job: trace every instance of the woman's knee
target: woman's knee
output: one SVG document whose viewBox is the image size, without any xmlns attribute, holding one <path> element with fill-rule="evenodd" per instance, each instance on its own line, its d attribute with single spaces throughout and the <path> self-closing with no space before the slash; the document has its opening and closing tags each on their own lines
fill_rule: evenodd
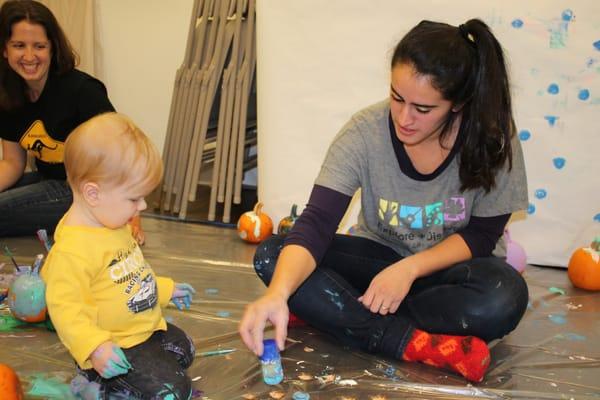
<svg viewBox="0 0 600 400">
<path fill-rule="evenodd" d="M 479 304 L 473 312 L 481 317 L 480 328 L 483 332 L 480 336 L 487 341 L 502 337 L 514 330 L 522 318 L 527 307 L 529 295 L 526 282 L 520 274 L 501 259 L 493 259 L 486 266 L 482 266 L 480 270 L 486 276 L 481 280 L 487 283 L 482 292 L 486 299 Z"/>
<path fill-rule="evenodd" d="M 283 237 L 277 235 L 273 235 L 259 244 L 255 252 L 253 264 L 254 264 L 254 268 L 257 274 L 264 283 L 268 285 L 274 272 L 275 266 L 284 242 Z"/>
</svg>

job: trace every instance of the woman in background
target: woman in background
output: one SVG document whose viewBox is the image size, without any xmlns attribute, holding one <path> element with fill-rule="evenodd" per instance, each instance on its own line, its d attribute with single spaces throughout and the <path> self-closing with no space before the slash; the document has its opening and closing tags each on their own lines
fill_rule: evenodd
<svg viewBox="0 0 600 400">
<path fill-rule="evenodd" d="M 76 68 L 78 57 L 52 12 L 41 3 L 31 0 L 11 0 L 4 3 L 0 9 L 0 42 L 2 46 L 2 57 L 0 61 L 0 136 L 2 143 L 2 158 L 0 162 L 0 237 L 32 235 L 39 229 L 53 230 L 72 202 L 72 194 L 67 184 L 63 160 L 64 142 L 71 131 L 81 123 L 98 114 L 114 110 L 102 82 Z M 27 154 L 35 156 L 36 172 L 26 172 Z M 143 233 L 139 231 L 140 238 L 143 243 Z"/>
</svg>

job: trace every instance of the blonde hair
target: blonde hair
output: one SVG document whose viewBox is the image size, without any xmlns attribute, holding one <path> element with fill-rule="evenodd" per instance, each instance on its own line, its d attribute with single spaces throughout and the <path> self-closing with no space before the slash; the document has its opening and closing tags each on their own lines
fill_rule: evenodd
<svg viewBox="0 0 600 400">
<path fill-rule="evenodd" d="M 161 182 L 163 174 L 163 164 L 160 154 L 149 138 L 126 116 L 118 113 L 110 112 L 96 116 L 78 126 L 68 137 L 65 143 L 64 160 L 68 181 L 73 191 L 79 192 L 81 185 L 86 182 L 92 182 L 114 186 L 129 184 L 147 188 L 149 193 Z"/>
</svg>

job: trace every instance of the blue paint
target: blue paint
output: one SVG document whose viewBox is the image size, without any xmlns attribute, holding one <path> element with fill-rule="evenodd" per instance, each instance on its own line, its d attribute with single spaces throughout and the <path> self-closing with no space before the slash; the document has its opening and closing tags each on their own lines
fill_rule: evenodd
<svg viewBox="0 0 600 400">
<path fill-rule="evenodd" d="M 553 159 L 553 163 L 556 169 L 562 169 L 565 165 L 566 161 L 564 158 L 560 157 L 557 157 Z"/>
<path fill-rule="evenodd" d="M 217 316 L 222 318 L 226 318 L 230 317 L 230 312 L 226 311 L 217 311 L 216 314 Z"/>
<path fill-rule="evenodd" d="M 517 18 L 511 22 L 512 27 L 518 29 L 522 27 L 524 23 L 523 22 L 521 19 Z"/>
<path fill-rule="evenodd" d="M 384 370 L 384 374 L 388 377 L 395 377 L 396 375 L 396 370 L 393 366 L 389 366 Z"/>
<path fill-rule="evenodd" d="M 531 203 L 528 206 L 527 213 L 531 215 L 535 213 L 536 209 L 535 205 Z"/>
<path fill-rule="evenodd" d="M 590 93 L 588 89 L 581 89 L 578 94 L 578 98 L 583 101 L 589 99 L 590 95 Z"/>
<path fill-rule="evenodd" d="M 543 199 L 547 197 L 547 191 L 544 189 L 537 189 L 534 194 L 537 199 Z"/>
<path fill-rule="evenodd" d="M 205 290 L 205 294 L 210 295 L 215 295 L 219 293 L 219 289 L 215 288 L 206 288 Z"/>
<path fill-rule="evenodd" d="M 300 391 L 297 391 L 293 393 L 292 398 L 294 400 L 308 400 L 310 399 L 310 395 L 308 393 Z"/>
<path fill-rule="evenodd" d="M 527 309 L 532 310 L 533 310 L 533 305 L 531 301 L 528 301 L 527 308 Z"/>
<path fill-rule="evenodd" d="M 571 21 L 573 17 L 573 11 L 569 9 L 567 9 L 563 11 L 561 16 L 563 21 Z"/>
<path fill-rule="evenodd" d="M 560 334 L 559 337 L 564 338 L 568 340 L 575 341 L 585 341 L 587 338 L 585 336 L 574 333 L 563 333 L 565 334 Z"/>
<path fill-rule="evenodd" d="M 595 42 L 594 41 L 593 46 L 594 46 L 596 50 L 600 51 L 600 40 L 599 40 Z"/>
<path fill-rule="evenodd" d="M 519 139 L 522 141 L 526 141 L 530 139 L 531 135 L 530 131 L 526 130 L 521 130 L 519 133 Z"/>
<path fill-rule="evenodd" d="M 275 339 L 265 339 L 263 342 L 263 354 L 259 357 L 261 364 L 261 369 L 264 382 L 269 385 L 275 385 L 280 383 L 284 377 L 280 354 Z"/>
<path fill-rule="evenodd" d="M 547 89 L 547 92 L 553 95 L 558 94 L 560 90 L 558 85 L 555 83 L 553 83 L 549 85 Z"/>
<path fill-rule="evenodd" d="M 339 293 L 331 291 L 327 289 L 324 292 L 330 295 L 330 300 L 338 307 L 340 311 L 343 310 L 344 306 L 344 305 L 341 300 L 340 297 Z"/>
<path fill-rule="evenodd" d="M 548 317 L 553 323 L 561 325 L 566 324 L 567 321 L 564 315 L 560 314 L 550 314 Z"/>
<path fill-rule="evenodd" d="M 594 221 L 599 222 L 600 222 L 600 213 L 598 214 L 596 214 L 593 219 Z"/>
<path fill-rule="evenodd" d="M 547 115 L 543 118 L 547 120 L 550 126 L 554 126 L 556 122 L 559 118 L 558 116 L 548 115 Z"/>
</svg>

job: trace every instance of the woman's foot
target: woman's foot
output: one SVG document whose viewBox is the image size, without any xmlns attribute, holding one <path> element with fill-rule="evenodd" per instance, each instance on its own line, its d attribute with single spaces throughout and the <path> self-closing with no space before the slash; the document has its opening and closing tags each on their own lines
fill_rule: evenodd
<svg viewBox="0 0 600 400">
<path fill-rule="evenodd" d="M 402 358 L 406 361 L 418 361 L 436 367 L 449 369 L 459 373 L 469 381 L 478 382 L 482 381 L 490 362 L 490 354 L 486 343 L 482 340 L 473 336 L 457 336 L 437 334 L 432 334 L 416 329 L 404 351 Z"/>
</svg>

